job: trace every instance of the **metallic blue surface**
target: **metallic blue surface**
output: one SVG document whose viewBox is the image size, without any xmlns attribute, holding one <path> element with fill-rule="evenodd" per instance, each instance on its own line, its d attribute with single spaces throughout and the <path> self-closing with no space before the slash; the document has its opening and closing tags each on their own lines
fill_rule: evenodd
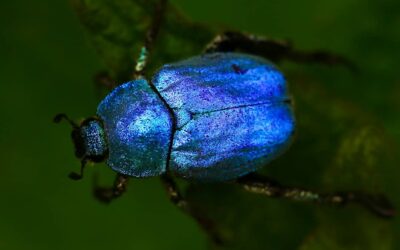
<svg viewBox="0 0 400 250">
<path fill-rule="evenodd" d="M 153 77 L 153 83 L 170 106 L 172 108 L 178 112 L 183 111 L 187 111 L 192 113 L 205 112 L 252 104 L 278 102 L 287 98 L 287 92 L 285 80 L 282 74 L 268 61 L 262 58 L 245 54 L 233 53 L 214 53 L 193 57 L 176 63 L 163 66 Z"/>
<path fill-rule="evenodd" d="M 117 88 L 100 103 L 97 113 L 103 122 L 106 140 L 98 141 L 102 136 L 101 126 L 96 122 L 87 127 L 83 133 L 90 139 L 87 151 L 97 153 L 107 148 L 106 141 L 109 149 L 108 165 L 117 172 L 138 177 L 157 176 L 168 170 L 182 177 L 207 181 L 219 181 L 233 179 L 263 167 L 282 153 L 289 145 L 295 129 L 295 123 L 284 77 L 270 62 L 259 57 L 236 53 L 214 53 L 195 57 L 176 63 L 163 66 L 153 77 L 154 91 L 146 80 L 137 80 L 129 82 Z M 177 118 L 175 131 L 173 117 Z"/>
<path fill-rule="evenodd" d="M 282 74 L 268 61 L 258 57 L 236 53 L 214 53 L 195 57 L 176 63 L 164 66 L 153 76 L 153 84 L 175 113 L 178 129 L 174 135 L 170 161 L 170 171 L 186 178 L 208 181 L 218 181 L 232 179 L 253 171 L 265 165 L 282 153 L 289 146 L 295 127 L 295 123 L 290 104 L 285 80 Z"/>
<path fill-rule="evenodd" d="M 108 147 L 105 138 L 104 131 L 99 121 L 93 120 L 81 128 L 80 132 L 84 142 L 85 150 L 85 154 L 89 156 L 102 156 L 106 152 Z"/>
<path fill-rule="evenodd" d="M 159 97 L 150 87 L 146 80 L 136 80 L 124 84 L 113 90 L 98 106 L 97 114 L 102 120 L 109 147 L 109 155 L 107 163 L 113 170 L 131 176 L 140 177 L 157 176 L 166 171 L 168 151 L 172 132 L 172 120 L 167 108 Z"/>
</svg>

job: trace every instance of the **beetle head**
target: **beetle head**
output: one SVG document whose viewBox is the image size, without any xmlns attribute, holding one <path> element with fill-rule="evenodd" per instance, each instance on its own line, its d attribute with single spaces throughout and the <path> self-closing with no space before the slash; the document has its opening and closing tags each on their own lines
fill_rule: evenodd
<svg viewBox="0 0 400 250">
<path fill-rule="evenodd" d="M 86 119 L 79 125 L 70 119 L 64 114 L 59 114 L 54 117 L 54 122 L 58 123 L 63 119 L 67 121 L 72 127 L 71 137 L 75 147 L 75 155 L 81 162 L 81 166 L 80 173 L 71 172 L 69 176 L 72 179 L 77 180 L 82 179 L 83 175 L 83 170 L 85 166 L 88 161 L 95 162 L 102 162 L 107 158 L 108 154 L 108 148 L 107 143 L 105 139 L 104 131 L 101 120 L 96 117 Z"/>
</svg>

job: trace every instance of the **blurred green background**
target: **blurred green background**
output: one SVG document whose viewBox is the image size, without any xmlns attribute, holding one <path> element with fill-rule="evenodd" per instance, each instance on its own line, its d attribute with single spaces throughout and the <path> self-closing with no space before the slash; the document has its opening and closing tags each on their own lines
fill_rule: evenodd
<svg viewBox="0 0 400 250">
<path fill-rule="evenodd" d="M 91 174 L 99 172 L 102 183 L 112 183 L 113 173 L 101 164 L 87 170 L 87 179 L 75 183 L 66 177 L 69 171 L 78 169 L 79 164 L 75 158 L 69 136 L 70 128 L 66 125 L 55 126 L 52 122 L 53 115 L 62 111 L 75 118 L 87 117 L 94 114 L 99 98 L 92 81 L 93 74 L 106 67 L 99 58 L 68 1 L 1 1 L 0 6 L 2 27 L 0 31 L 0 149 L 1 154 L 0 175 L 0 249 L 203 249 L 209 246 L 206 236 L 192 219 L 178 211 L 168 200 L 158 179 L 131 181 L 128 194 L 108 207 L 100 204 L 91 197 Z M 400 60 L 400 2 L 395 0 L 372 1 L 354 0 L 319 1 L 211 0 L 195 1 L 173 0 L 174 4 L 192 19 L 222 29 L 226 27 L 281 38 L 289 38 L 301 49 L 328 49 L 347 56 L 359 65 L 361 72 L 356 76 L 343 69 L 285 63 L 282 67 L 288 74 L 300 110 L 308 114 L 314 104 L 320 109 L 300 121 L 299 143 L 319 140 L 319 132 L 343 126 L 339 132 L 345 131 L 337 149 L 337 155 L 348 147 L 350 152 L 358 140 L 366 140 L 379 155 L 369 165 L 376 172 L 383 172 L 383 178 L 371 181 L 400 207 L 399 186 L 396 181 L 400 174 L 396 146 L 400 141 Z M 188 191 L 195 203 L 211 202 L 205 206 L 199 205 L 201 212 L 213 214 L 213 204 L 223 208 L 210 217 L 222 214 L 230 218 L 220 228 L 233 243 L 237 235 L 240 242 L 227 248 L 244 247 L 266 249 L 261 238 L 270 239 L 269 249 L 363 249 L 360 242 L 367 242 L 371 249 L 400 249 L 400 219 L 384 223 L 355 208 L 339 211 L 267 199 L 244 194 L 237 190 L 230 196 L 230 186 L 212 187 L 194 187 Z M 321 162 L 329 161 L 327 150 L 305 152 L 307 161 L 294 161 L 293 172 L 285 158 L 274 164 L 282 169 L 270 172 L 283 182 L 317 188 L 321 185 L 334 188 L 336 179 L 341 179 L 342 174 L 353 171 L 352 167 L 324 172 Z M 386 131 L 385 135 L 368 128 L 345 130 L 352 124 L 366 122 Z M 338 226 L 336 233 L 349 229 L 350 240 L 329 232 L 336 224 L 345 225 L 354 219 L 354 227 Z M 229 202 L 222 204 L 218 196 L 201 197 L 217 190 L 225 194 Z M 324 147 L 336 138 L 329 134 L 318 144 L 313 144 L 315 148 Z M 298 84 L 292 80 L 317 82 L 323 91 L 309 85 Z M 244 205 L 248 207 L 234 214 L 232 207 Z M 295 142 L 294 149 L 289 152 L 289 156 L 300 155 Z M 366 160 L 349 160 L 354 165 L 362 165 Z M 368 186 L 368 177 L 363 178 L 361 187 Z M 337 124 L 341 117 L 345 117 L 344 125 Z M 315 132 L 314 123 L 323 124 Z M 357 225 L 365 231 L 357 234 Z M 353 218 L 361 213 L 362 219 Z M 318 115 L 328 113 L 328 118 Z M 319 181 L 322 175 L 327 181 Z M 348 178 L 350 183 L 357 177 Z"/>
</svg>

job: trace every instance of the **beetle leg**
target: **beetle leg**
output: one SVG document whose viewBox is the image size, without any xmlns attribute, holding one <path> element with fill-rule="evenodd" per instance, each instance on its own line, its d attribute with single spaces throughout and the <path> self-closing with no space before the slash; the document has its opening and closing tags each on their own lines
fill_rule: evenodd
<svg viewBox="0 0 400 250">
<path fill-rule="evenodd" d="M 95 176 L 94 186 L 93 193 L 96 199 L 97 199 L 101 202 L 105 203 L 109 203 L 114 199 L 120 197 L 126 190 L 127 185 L 129 178 L 128 176 L 120 174 L 117 174 L 116 178 L 112 187 L 107 188 L 103 187 L 99 187 L 97 183 L 97 177 Z"/>
<path fill-rule="evenodd" d="M 104 88 L 108 90 L 111 90 L 117 86 L 119 85 L 116 82 L 110 75 L 107 71 L 101 71 L 97 73 L 93 78 L 96 87 L 99 91 L 102 88 Z"/>
<path fill-rule="evenodd" d="M 217 52 L 222 52 L 241 51 L 252 54 L 259 55 L 277 63 L 285 59 L 298 63 L 318 63 L 332 66 L 335 65 L 341 65 L 346 67 L 353 71 L 357 70 L 355 65 L 349 60 L 342 56 L 325 51 L 299 51 L 293 48 L 292 44 L 288 41 L 284 40 L 276 40 L 250 34 L 245 34 L 240 32 L 228 31 L 215 37 L 206 47 L 205 51 L 206 53 Z"/>
<path fill-rule="evenodd" d="M 156 4 L 154 12 L 150 27 L 146 34 L 144 45 L 141 49 L 134 68 L 134 77 L 135 79 L 144 77 L 145 66 L 146 67 L 149 59 L 149 55 L 156 39 L 158 35 L 166 10 L 167 0 L 159 0 L 158 4 Z"/>
<path fill-rule="evenodd" d="M 188 203 L 184 198 L 179 190 L 177 185 L 171 176 L 167 174 L 161 176 L 162 182 L 172 203 L 174 204 L 184 212 L 196 220 L 199 225 L 207 234 L 214 243 L 218 245 L 222 245 L 223 243 L 222 237 L 220 235 L 216 230 L 213 221 L 205 217 L 204 214 L 196 212 L 190 207 Z"/>
<path fill-rule="evenodd" d="M 186 200 L 183 197 L 176 183 L 170 175 L 166 174 L 165 174 L 160 177 L 165 188 L 171 202 L 179 208 L 186 212 L 189 210 L 188 207 Z"/>
<path fill-rule="evenodd" d="M 320 204 L 343 205 L 350 203 L 356 203 L 366 208 L 378 216 L 387 218 L 395 216 L 395 210 L 393 207 L 384 195 L 373 195 L 358 191 L 352 192 L 321 193 L 297 187 L 289 187 L 283 186 L 276 182 L 268 178 L 254 174 L 252 174 L 239 178 L 236 182 L 241 185 L 246 190 L 250 192 L 261 194 L 271 197 L 280 197 L 292 200 L 301 201 L 307 201 Z"/>
</svg>

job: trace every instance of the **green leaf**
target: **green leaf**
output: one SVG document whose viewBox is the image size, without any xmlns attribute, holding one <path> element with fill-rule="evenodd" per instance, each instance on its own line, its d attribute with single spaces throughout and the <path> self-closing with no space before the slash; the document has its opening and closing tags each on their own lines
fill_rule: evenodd
<svg viewBox="0 0 400 250">
<path fill-rule="evenodd" d="M 304 187 L 329 192 L 337 190 L 360 189 L 371 192 L 382 192 L 389 193 L 390 189 L 396 188 L 395 163 L 399 161 L 394 143 L 383 132 L 380 124 L 374 116 L 351 102 L 338 97 L 327 88 L 324 83 L 314 79 L 309 75 L 292 70 L 287 74 L 294 98 L 298 129 L 296 139 L 288 152 L 260 172 L 274 178 L 287 185 Z M 332 208 L 280 200 L 269 199 L 263 196 L 247 193 L 233 184 L 203 184 L 189 183 L 185 193 L 193 212 L 208 222 L 207 230 L 218 236 L 225 245 L 211 245 L 217 249 L 392 249 L 393 232 L 391 222 L 376 218 L 361 207 Z M 129 0 L 114 1 L 72 0 L 73 5 L 91 40 L 108 70 L 114 78 L 120 81 L 127 81 L 132 71 L 135 57 L 143 43 L 145 33 L 149 26 L 155 0 L 151 1 Z M 158 67 L 164 63 L 175 61 L 200 52 L 204 46 L 213 36 L 211 28 L 192 23 L 183 17 L 173 6 L 169 6 L 169 11 L 153 55 L 151 69 Z M 342 72 L 338 75 L 343 79 L 351 77 Z M 338 70 L 332 70 L 332 76 L 338 74 Z"/>
<path fill-rule="evenodd" d="M 72 5 L 89 36 L 91 42 L 100 56 L 111 76 L 119 82 L 123 82 L 129 80 L 133 72 L 134 63 L 140 52 L 140 48 L 144 43 L 146 32 L 150 28 L 151 18 L 154 14 L 154 7 L 158 0 L 121 0 L 117 1 L 99 0 L 71 0 Z M 191 54 L 200 52 L 203 48 L 204 44 L 212 38 L 212 34 L 210 30 L 204 26 L 190 22 L 175 8 L 171 5 L 168 5 L 167 13 L 163 23 L 160 35 L 155 45 L 155 49 L 151 59 L 150 72 L 156 67 L 160 66 L 162 62 L 169 62 L 177 59 L 186 57 Z"/>
<path fill-rule="evenodd" d="M 394 166 L 387 160 L 389 156 L 386 147 L 391 144 L 388 139 L 381 130 L 373 127 L 362 127 L 343 136 L 333 163 L 331 167 L 326 170 L 323 179 L 326 188 L 333 189 L 362 189 L 371 192 L 381 192 L 384 187 L 384 172 L 390 172 L 390 166 Z M 319 212 L 318 221 L 318 225 L 315 230 L 310 236 L 301 248 L 302 250 L 325 249 L 392 249 L 393 232 L 389 222 L 378 218 L 372 217 L 367 211 L 363 211 L 360 207 L 351 207 L 342 211 L 323 211 Z"/>
</svg>

